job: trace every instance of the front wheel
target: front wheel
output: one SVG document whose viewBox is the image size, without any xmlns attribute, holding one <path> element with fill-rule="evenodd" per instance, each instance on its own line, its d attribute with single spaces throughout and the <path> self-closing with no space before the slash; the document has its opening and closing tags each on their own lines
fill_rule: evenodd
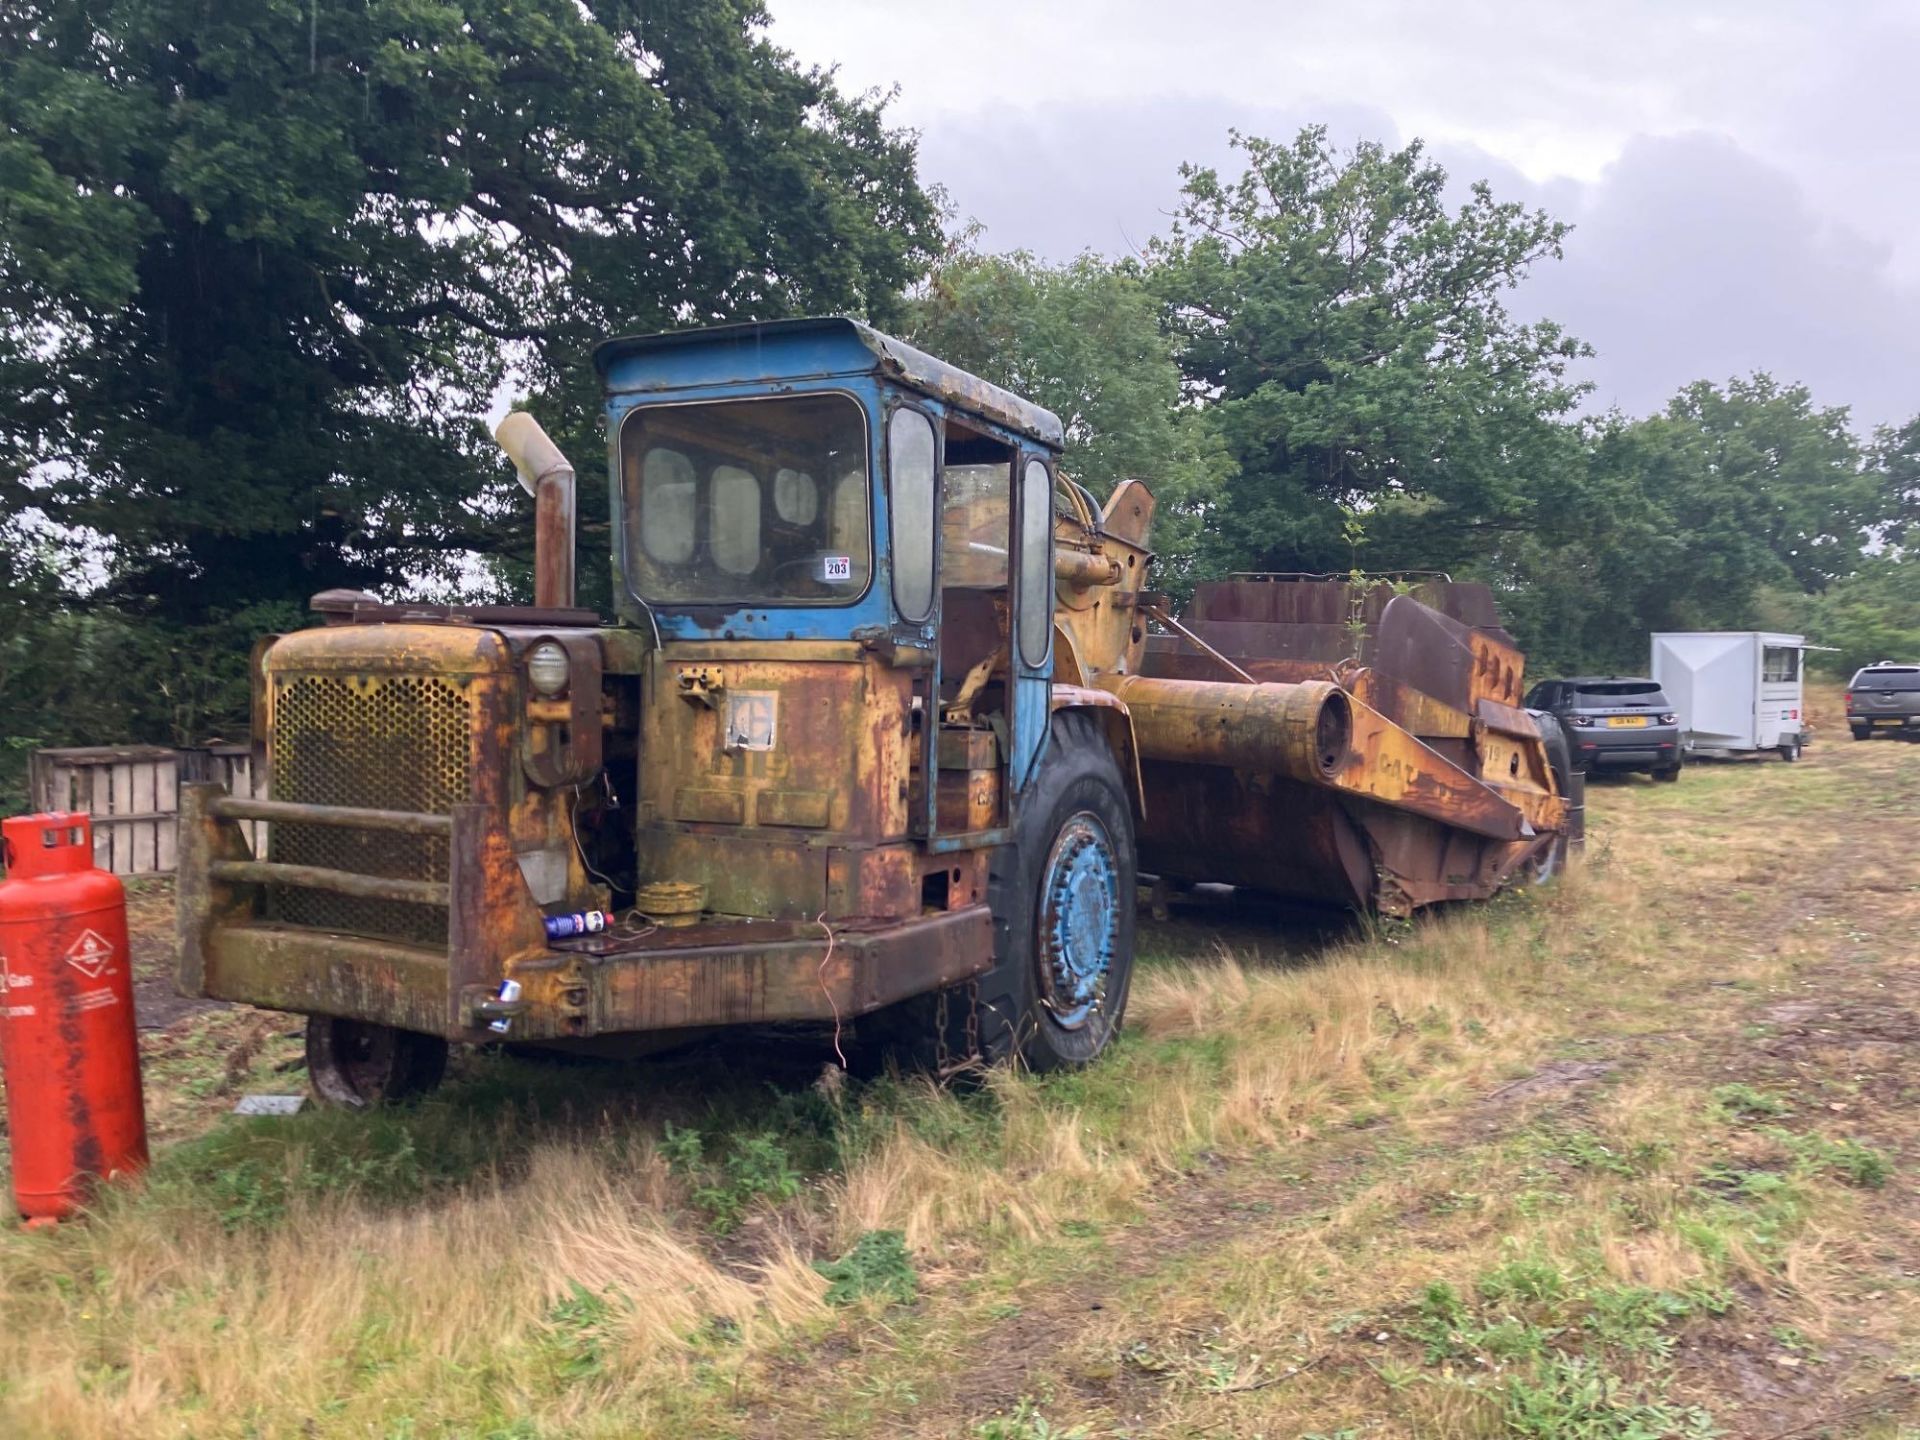
<svg viewBox="0 0 1920 1440">
<path fill-rule="evenodd" d="M 1132 810 L 1118 765 L 1096 723 L 1087 715 L 1070 712 L 1054 716 L 1049 748 L 1028 793 L 1021 798 L 1013 843 L 998 851 L 990 864 L 989 898 L 995 919 L 995 964 L 978 982 L 977 1031 L 983 1058 L 996 1061 L 1015 1057 L 1036 1072 L 1088 1064 L 1100 1054 L 1120 1028 L 1128 995 L 1134 946 L 1137 870 Z"/>
<path fill-rule="evenodd" d="M 1053 718 L 1049 744 L 1038 773 L 1019 800 L 1013 840 L 991 857 L 988 893 L 994 936 L 991 968 L 971 981 L 898 1003 L 862 1021 L 870 1059 L 943 1072 L 973 1063 L 1015 1060 L 1037 1071 L 1086 1065 L 1100 1054 L 1120 1028 L 1128 995 L 1134 944 L 1137 874 L 1132 810 L 1117 763 L 1092 719 L 1069 711 Z"/>
<path fill-rule="evenodd" d="M 448 1048 L 444 1039 L 380 1024 L 326 1016 L 309 1016 L 306 1037 L 306 1060 L 311 1088 L 321 1103 L 355 1109 L 376 1107 L 412 1098 L 434 1089 L 444 1077 Z"/>
</svg>

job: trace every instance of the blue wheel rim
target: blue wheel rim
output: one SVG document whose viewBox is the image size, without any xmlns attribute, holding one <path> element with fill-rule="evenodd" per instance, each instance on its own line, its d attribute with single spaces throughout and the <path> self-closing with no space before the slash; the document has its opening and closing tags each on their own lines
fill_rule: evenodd
<svg viewBox="0 0 1920 1440">
<path fill-rule="evenodd" d="M 1089 811 L 1072 816 L 1055 837 L 1041 881 L 1038 931 L 1041 998 L 1054 1023 L 1066 1029 L 1079 1029 L 1100 1012 L 1119 943 L 1121 923 L 1120 869 L 1112 840 L 1103 822 Z"/>
</svg>

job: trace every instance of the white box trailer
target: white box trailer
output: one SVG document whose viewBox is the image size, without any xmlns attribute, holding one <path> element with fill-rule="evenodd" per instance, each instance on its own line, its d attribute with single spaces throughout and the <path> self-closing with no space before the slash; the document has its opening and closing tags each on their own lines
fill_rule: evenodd
<svg viewBox="0 0 1920 1440">
<path fill-rule="evenodd" d="M 1788 633 L 1756 632 L 1677 632 L 1653 634 L 1651 670 L 1679 716 L 1683 750 L 1690 757 L 1726 757 L 1771 751 L 1796 761 L 1807 740 L 1803 684 L 1805 637 Z"/>
</svg>

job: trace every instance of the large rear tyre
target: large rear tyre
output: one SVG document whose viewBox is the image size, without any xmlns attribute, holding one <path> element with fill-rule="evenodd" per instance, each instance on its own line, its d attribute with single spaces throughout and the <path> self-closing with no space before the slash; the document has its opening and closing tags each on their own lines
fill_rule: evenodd
<svg viewBox="0 0 1920 1440">
<path fill-rule="evenodd" d="M 1802 751 L 1802 745 L 1797 739 L 1783 744 L 1778 747 L 1779 753 L 1783 761 L 1793 763 L 1799 761 Z"/>
<path fill-rule="evenodd" d="M 1664 767 L 1659 767 L 1652 770 L 1651 775 L 1654 781 L 1668 783 L 1677 782 L 1680 777 L 1682 767 L 1678 765 Z"/>
<path fill-rule="evenodd" d="M 1871 726 L 1850 726 L 1852 738 L 1856 741 L 1865 741 L 1871 738 L 1872 732 Z"/>
<path fill-rule="evenodd" d="M 306 1059 L 311 1088 L 319 1102 L 344 1108 L 361 1109 L 397 1103 L 432 1091 L 444 1077 L 448 1051 L 445 1039 L 374 1023 L 324 1016 L 310 1016 L 307 1024 Z"/>
<path fill-rule="evenodd" d="M 1096 724 L 1086 715 L 1068 712 L 1054 716 L 1048 749 L 1028 791 L 1019 799 L 1013 841 L 995 852 L 990 862 L 988 897 L 994 924 L 993 966 L 974 980 L 894 1006 L 862 1024 L 888 1054 L 917 1069 L 1015 1061 L 1037 1071 L 1083 1066 L 1094 1060 L 1120 1030 L 1130 985 L 1136 914 L 1137 867 L 1132 810 L 1117 764 Z"/>
</svg>

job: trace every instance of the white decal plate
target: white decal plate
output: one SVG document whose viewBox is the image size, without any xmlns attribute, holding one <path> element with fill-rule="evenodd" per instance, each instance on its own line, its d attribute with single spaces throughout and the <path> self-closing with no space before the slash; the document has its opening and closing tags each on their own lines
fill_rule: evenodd
<svg viewBox="0 0 1920 1440">
<path fill-rule="evenodd" d="M 769 751 L 774 750 L 777 732 L 778 692 L 728 691 L 725 749 L 753 751 Z"/>
</svg>

